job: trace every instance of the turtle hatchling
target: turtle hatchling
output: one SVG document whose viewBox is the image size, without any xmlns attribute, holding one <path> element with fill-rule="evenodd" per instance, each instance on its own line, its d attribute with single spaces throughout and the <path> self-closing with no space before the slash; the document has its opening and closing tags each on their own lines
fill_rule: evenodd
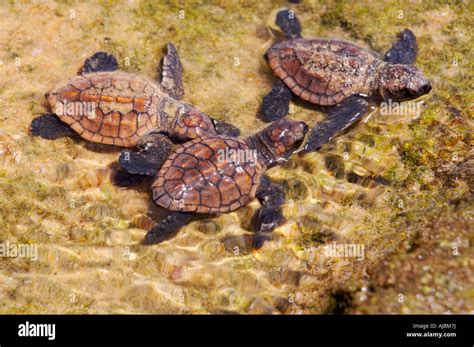
<svg viewBox="0 0 474 347">
<path fill-rule="evenodd" d="M 269 93 L 264 97 L 260 111 L 263 120 L 268 122 L 283 118 L 288 112 L 291 99 L 293 94 L 305 101 L 317 105 L 324 106 L 328 116 L 312 130 L 304 149 L 307 152 L 318 149 L 321 145 L 362 119 L 369 106 L 368 101 L 392 100 L 396 102 L 415 99 L 431 91 L 431 84 L 413 64 L 417 55 L 417 45 L 415 34 L 406 28 L 383 58 L 376 53 L 357 46 L 351 43 L 330 39 L 305 39 L 301 37 L 301 26 L 293 11 L 285 9 L 277 13 L 276 22 L 287 38 L 271 46 L 265 54 L 268 65 L 278 79 Z"/>
<path fill-rule="evenodd" d="M 102 52 L 96 53 L 86 60 L 79 75 L 59 83 L 45 95 L 53 113 L 40 116 L 33 120 L 30 127 L 32 135 L 50 139 L 79 134 L 83 139 L 93 142 L 130 148 L 136 147 L 145 154 L 155 151 L 172 151 L 172 144 L 169 138 L 183 141 L 196 138 L 203 135 L 212 135 L 224 133 L 230 136 L 238 136 L 240 132 L 236 127 L 212 118 L 188 103 L 181 100 L 184 95 L 182 80 L 182 66 L 175 46 L 169 42 L 167 52 L 162 61 L 157 80 L 136 74 L 119 71 L 117 60 L 113 55 Z M 151 142 L 158 144 L 156 147 L 146 145 Z"/>
<path fill-rule="evenodd" d="M 154 203 L 168 210 L 168 215 L 151 229 L 145 237 L 144 244 L 154 244 L 169 239 L 182 227 L 190 221 L 195 214 L 203 214 L 226 213 L 238 209 L 257 197 L 262 206 L 255 214 L 252 221 L 254 231 L 261 236 L 266 232 L 272 231 L 282 220 L 281 206 L 285 199 L 283 190 L 280 185 L 272 182 L 263 173 L 269 168 L 286 161 L 302 145 L 308 128 L 304 122 L 287 119 L 283 119 L 269 125 L 264 129 L 251 136 L 244 138 L 234 138 L 224 134 L 218 135 L 207 135 L 181 144 L 168 156 L 159 170 L 151 163 L 147 163 L 143 154 L 137 153 L 127 161 L 127 170 L 131 170 L 135 173 L 154 176 L 152 187 Z M 265 237 L 257 237 L 254 239 L 262 241 Z M 154 160 L 163 162 L 164 158 L 158 158 Z"/>
</svg>

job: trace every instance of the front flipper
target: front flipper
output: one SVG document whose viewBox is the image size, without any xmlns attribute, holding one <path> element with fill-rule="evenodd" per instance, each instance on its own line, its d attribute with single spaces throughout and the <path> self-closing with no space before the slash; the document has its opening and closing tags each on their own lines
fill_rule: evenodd
<svg viewBox="0 0 474 347">
<path fill-rule="evenodd" d="M 285 195 L 281 186 L 272 182 L 267 176 L 263 176 L 260 184 L 257 190 L 256 195 L 262 206 L 255 213 L 252 219 L 252 224 L 254 232 L 271 232 L 282 222 L 283 218 L 281 207 L 285 200 Z"/>
<path fill-rule="evenodd" d="M 266 207 L 277 206 L 281 206 L 285 201 L 285 195 L 283 189 L 279 184 L 272 182 L 268 176 L 264 175 L 261 179 L 260 184 L 257 189 L 256 196 L 262 206 Z"/>
<path fill-rule="evenodd" d="M 313 129 L 304 148 L 304 152 L 310 152 L 318 149 L 323 145 L 329 142 L 333 138 L 349 129 L 353 125 L 362 119 L 368 108 L 368 103 L 366 99 L 358 96 L 352 96 L 344 101 L 339 105 L 328 108 L 327 115 L 324 120 L 317 124 Z"/>
<path fill-rule="evenodd" d="M 122 168 L 127 172 L 131 174 L 137 174 L 150 176 L 154 176 L 158 170 L 155 164 L 148 158 L 146 154 L 134 152 L 129 150 L 122 151 L 119 159 L 119 163 Z"/>
<path fill-rule="evenodd" d="M 98 52 L 93 55 L 87 59 L 85 61 L 82 69 L 82 73 L 85 74 L 97 72 L 114 71 L 118 69 L 118 63 L 116 58 L 112 55 L 105 52 Z"/>
<path fill-rule="evenodd" d="M 128 172 L 124 169 L 123 168 L 119 168 L 115 173 L 112 178 L 114 185 L 121 187 L 128 187 L 135 186 L 139 184 L 145 180 L 147 176 L 145 175 L 136 174 L 132 174 Z"/>
<path fill-rule="evenodd" d="M 69 126 L 59 120 L 57 116 L 53 114 L 44 114 L 32 120 L 30 127 L 30 131 L 33 136 L 39 136 L 43 138 L 52 140 L 57 139 L 62 137 L 73 136 L 75 133 Z"/>
<path fill-rule="evenodd" d="M 144 136 L 141 140 L 138 146 L 140 150 L 137 152 L 126 150 L 122 151 L 119 160 L 121 167 L 130 174 L 136 174 L 154 176 L 173 149 L 173 145 L 167 136 L 157 133 L 153 133 Z"/>
<path fill-rule="evenodd" d="M 285 9 L 277 13 L 276 20 L 276 24 L 280 27 L 287 38 L 290 39 L 301 38 L 301 25 L 293 10 L 289 10 Z"/>
<path fill-rule="evenodd" d="M 277 80 L 274 84 L 271 91 L 265 96 L 264 96 L 260 110 L 261 119 L 265 122 L 272 122 L 280 119 L 284 117 L 288 114 L 289 110 L 289 105 L 292 98 L 292 92 L 281 80 Z"/>
<path fill-rule="evenodd" d="M 159 72 L 159 81 L 164 91 L 177 100 L 181 100 L 184 96 L 184 89 L 182 81 L 182 77 L 183 69 L 178 53 L 175 47 L 172 43 L 167 43 L 167 54 L 163 58 L 161 62 L 161 68 Z"/>
<path fill-rule="evenodd" d="M 150 245 L 155 244 L 162 242 L 171 238 L 184 226 L 189 222 L 193 215 L 192 213 L 186 212 L 181 212 L 173 211 L 168 214 L 166 218 L 165 218 L 159 222 L 148 232 L 143 241 L 142 244 L 146 245 Z"/>
<path fill-rule="evenodd" d="M 418 49 L 416 38 L 413 32 L 408 29 L 406 29 L 398 35 L 398 40 L 394 43 L 392 47 L 385 55 L 384 60 L 391 63 L 396 64 L 413 64 L 416 60 Z"/>
<path fill-rule="evenodd" d="M 271 232 L 282 222 L 283 218 L 282 211 L 280 206 L 272 206 L 270 207 L 260 207 L 255 213 L 252 220 L 253 228 L 254 232 Z"/>
<path fill-rule="evenodd" d="M 226 135 L 232 137 L 238 137 L 240 134 L 240 129 L 239 129 L 233 125 L 232 124 L 217 120 L 213 118 L 212 117 L 213 124 L 214 122 L 214 127 L 217 134 L 221 134 Z"/>
</svg>

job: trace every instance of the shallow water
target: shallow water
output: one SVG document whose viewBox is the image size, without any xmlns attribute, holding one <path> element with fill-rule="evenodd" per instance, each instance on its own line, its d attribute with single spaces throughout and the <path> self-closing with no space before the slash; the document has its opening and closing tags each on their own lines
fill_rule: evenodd
<svg viewBox="0 0 474 347">
<path fill-rule="evenodd" d="M 408 26 L 418 36 L 419 52 L 417 64 L 434 84 L 433 92 L 422 100 L 420 115 L 386 115 L 375 109 L 369 119 L 318 152 L 292 158 L 284 167 L 271 168 L 269 175 L 284 185 L 288 200 L 284 207 L 285 223 L 274 231 L 274 239 L 256 252 L 246 244 L 251 214 L 258 208 L 257 200 L 235 212 L 194 222 L 185 227 L 174 239 L 149 248 L 138 244 L 161 211 L 151 205 L 147 185 L 135 190 L 115 188 L 110 179 L 120 151 L 71 139 L 49 141 L 28 136 L 30 119 L 45 111 L 43 94 L 57 82 L 74 75 L 88 56 L 102 49 L 118 56 L 121 69 L 152 76 L 167 41 L 176 43 L 184 66 L 185 99 L 210 114 L 239 126 L 246 136 L 264 124 L 255 117 L 262 97 L 270 89 L 273 78 L 262 56 L 274 39 L 270 13 L 282 6 L 283 2 L 180 2 L 125 1 L 118 6 L 106 2 L 48 1 L 41 3 L 0 4 L 0 190 L 0 242 L 37 245 L 38 261 L 25 257 L 0 257 L 0 313 L 226 313 L 421 313 L 474 312 L 472 198 L 474 154 L 472 150 L 472 19 L 466 2 L 449 5 L 433 2 L 370 1 L 365 3 L 304 1 L 293 6 L 302 23 L 304 36 L 338 37 L 382 53 L 390 47 L 396 33 Z M 324 116 L 305 104 L 293 103 L 292 117 L 313 124 Z M 338 256 L 336 244 L 358 246 L 361 257 Z"/>
</svg>

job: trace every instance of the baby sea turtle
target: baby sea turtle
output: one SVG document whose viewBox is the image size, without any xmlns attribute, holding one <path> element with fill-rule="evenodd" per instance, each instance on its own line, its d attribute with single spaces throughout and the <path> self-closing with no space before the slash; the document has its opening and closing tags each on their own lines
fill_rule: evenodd
<svg viewBox="0 0 474 347">
<path fill-rule="evenodd" d="M 417 52 L 416 38 L 410 30 L 405 29 L 382 60 L 378 54 L 344 41 L 325 39 L 305 39 L 301 37 L 301 25 L 292 10 L 281 10 L 276 17 L 276 22 L 286 36 L 286 40 L 274 44 L 265 54 L 268 64 L 278 79 L 269 93 L 264 97 L 260 112 L 264 121 L 273 121 L 285 116 L 289 110 L 289 104 L 293 93 L 303 100 L 316 105 L 326 106 L 327 117 L 313 129 L 305 146 L 305 151 L 315 150 L 332 138 L 347 129 L 361 119 L 368 108 L 368 100 L 377 101 L 383 100 L 402 101 L 414 99 L 428 93 L 431 89 L 430 83 L 426 80 L 421 71 L 412 65 L 416 58 Z"/>
<path fill-rule="evenodd" d="M 89 141 L 123 147 L 138 147 L 145 155 L 157 147 L 146 146 L 150 141 L 159 142 L 159 150 L 171 152 L 172 144 L 169 138 L 180 140 L 193 139 L 206 134 L 211 135 L 223 133 L 233 136 L 238 136 L 240 132 L 236 127 L 212 118 L 188 103 L 181 101 L 184 95 L 182 80 L 182 66 L 175 46 L 169 42 L 167 46 L 167 53 L 162 60 L 158 81 L 140 75 L 119 71 L 117 60 L 113 55 L 101 51 L 86 59 L 80 75 L 59 83 L 45 95 L 54 114 L 45 114 L 33 120 L 31 124 L 31 134 L 50 139 L 76 134 Z M 150 154 L 150 159 L 157 157 Z"/>
<path fill-rule="evenodd" d="M 252 222 L 254 230 L 259 233 L 273 230 L 282 220 L 281 206 L 284 202 L 284 193 L 281 187 L 262 174 L 269 168 L 286 161 L 301 145 L 308 129 L 305 122 L 283 119 L 273 123 L 254 135 L 244 138 L 239 137 L 235 138 L 225 135 L 207 135 L 179 145 L 166 160 L 159 170 L 140 153 L 134 153 L 127 162 L 120 162 L 135 173 L 155 176 L 152 186 L 154 203 L 168 210 L 169 214 L 149 231 L 144 241 L 145 244 L 154 244 L 170 238 L 196 214 L 226 213 L 237 209 L 251 201 L 254 197 L 258 198 L 262 206 L 256 213 Z M 160 157 L 157 161 L 164 161 Z"/>
</svg>

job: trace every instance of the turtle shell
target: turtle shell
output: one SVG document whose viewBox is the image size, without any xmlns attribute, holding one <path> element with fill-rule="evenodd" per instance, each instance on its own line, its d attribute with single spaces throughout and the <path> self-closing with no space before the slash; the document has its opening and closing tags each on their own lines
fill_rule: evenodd
<svg viewBox="0 0 474 347">
<path fill-rule="evenodd" d="M 291 90 L 295 94 L 304 100 L 317 105 L 334 105 L 339 103 L 349 96 L 356 94 L 367 95 L 371 94 L 377 69 L 382 62 L 374 53 L 356 46 L 350 43 L 335 40 L 321 39 L 295 39 L 274 44 L 267 52 L 266 56 L 269 65 L 277 77 L 281 79 Z"/>
<path fill-rule="evenodd" d="M 157 177 L 152 185 L 153 193 L 153 201 L 158 205 L 173 211 L 182 211 L 204 213 L 219 213 L 232 211 L 250 202 L 254 197 L 264 169 L 256 157 L 252 160 L 235 160 L 238 156 L 225 155 L 232 153 L 253 153 L 244 139 L 224 136 L 205 136 L 182 144 L 171 154 L 158 173 Z"/>
<path fill-rule="evenodd" d="M 112 72 L 101 72 L 82 75 L 74 77 L 57 85 L 45 95 L 53 111 L 63 122 L 67 124 L 82 137 L 89 141 L 126 147 L 131 147 L 135 146 L 139 138 L 152 129 L 160 125 L 161 120 L 158 115 L 158 106 L 164 94 L 153 80 L 142 76 L 118 71 Z"/>
</svg>

